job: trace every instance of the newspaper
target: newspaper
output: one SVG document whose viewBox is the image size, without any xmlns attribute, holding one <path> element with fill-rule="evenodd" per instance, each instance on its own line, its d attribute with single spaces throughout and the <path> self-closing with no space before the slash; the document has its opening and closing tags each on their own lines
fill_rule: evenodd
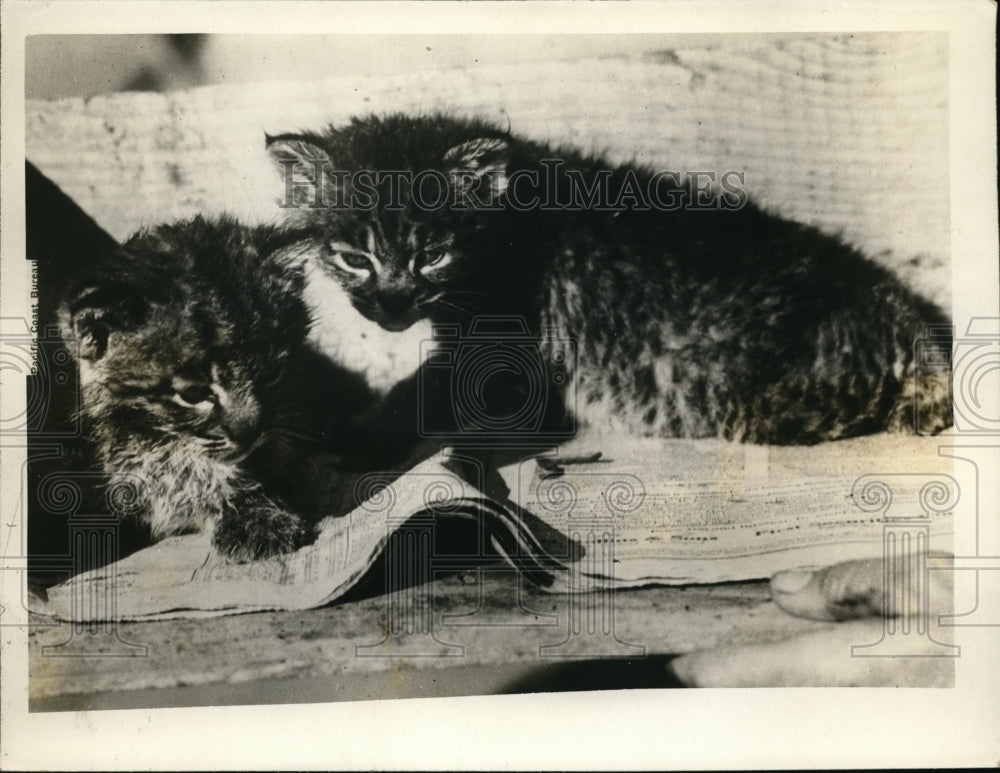
<svg viewBox="0 0 1000 773">
<path fill-rule="evenodd" d="M 574 463 L 561 465 L 558 457 L 534 459 L 503 471 L 520 505 L 543 520 L 552 531 L 586 543 L 582 552 L 549 546 L 549 554 L 565 562 L 573 571 L 620 588 L 655 584 L 715 583 L 766 578 L 785 569 L 820 566 L 842 560 L 882 556 L 887 528 L 916 529 L 934 550 L 949 552 L 958 492 L 950 459 L 937 457 L 935 439 L 879 437 L 843 441 L 813 448 L 752 446 L 706 441 L 633 441 L 618 445 L 615 454 L 585 452 L 594 443 L 575 444 L 562 450 Z"/>
<path fill-rule="evenodd" d="M 77 621 L 158 619 L 311 608 L 331 603 L 352 589 L 390 548 L 392 535 L 402 530 L 424 535 L 432 546 L 434 525 L 450 518 L 473 519 L 481 526 L 493 549 L 538 585 L 555 592 L 583 592 L 597 588 L 764 579 L 779 570 L 882 555 L 886 534 L 904 526 L 923 548 L 948 552 L 957 493 L 949 459 L 937 456 L 940 438 L 874 436 L 808 448 L 763 447 L 708 441 L 579 439 L 556 450 L 490 470 L 471 464 L 452 448 L 400 474 L 376 473 L 363 483 L 371 495 L 352 513 L 322 522 L 317 541 L 295 553 L 252 563 L 234 563 L 214 552 L 208 534 L 170 538 L 103 568 L 86 572 L 48 590 L 48 600 L 35 611 Z"/>
</svg>

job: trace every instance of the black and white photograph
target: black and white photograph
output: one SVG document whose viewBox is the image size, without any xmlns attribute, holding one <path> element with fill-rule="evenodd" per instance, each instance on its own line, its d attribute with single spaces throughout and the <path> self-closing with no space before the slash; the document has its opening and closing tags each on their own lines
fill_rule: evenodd
<svg viewBox="0 0 1000 773">
<path fill-rule="evenodd" d="M 996 765 L 1000 550 L 1000 355 L 993 4 L 967 1 L 828 6 L 788 2 L 728 9 L 716 3 L 49 3 L 5 3 L 3 77 L 2 582 L 2 765 L 33 767 L 511 768 Z"/>
</svg>

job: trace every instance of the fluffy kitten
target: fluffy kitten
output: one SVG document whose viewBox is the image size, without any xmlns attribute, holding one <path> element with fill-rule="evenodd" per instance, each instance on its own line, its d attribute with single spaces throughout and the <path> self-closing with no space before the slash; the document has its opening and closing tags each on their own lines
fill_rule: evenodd
<svg viewBox="0 0 1000 773">
<path fill-rule="evenodd" d="M 942 312 L 903 286 L 893 275 L 835 237 L 761 210 L 733 186 L 720 198 L 707 197 L 690 184 L 639 166 L 614 166 L 599 158 L 522 139 L 477 120 L 399 115 L 361 117 L 321 133 L 288 134 L 268 139 L 269 150 L 284 174 L 288 220 L 313 234 L 315 260 L 346 289 L 359 311 L 389 330 L 402 330 L 420 318 L 458 324 L 468 336 L 470 319 L 495 314 L 522 320 L 549 361 L 563 340 L 575 341 L 576 358 L 565 365 L 565 377 L 576 386 L 576 402 L 566 406 L 580 424 L 669 437 L 723 437 L 759 443 L 804 444 L 905 427 L 935 432 L 951 424 L 948 375 L 918 373 L 914 347 L 929 325 L 948 325 Z M 950 339 L 929 344 L 938 363 L 950 358 Z"/>
<path fill-rule="evenodd" d="M 83 410 L 99 460 L 113 484 L 134 484 L 137 514 L 154 538 L 211 528 L 215 546 L 237 560 L 250 560 L 293 550 L 310 539 L 313 519 L 293 511 L 277 492 L 289 471 L 301 466 L 306 452 L 292 453 L 295 444 L 323 445 L 320 402 L 350 412 L 368 408 L 368 396 L 358 384 L 346 376 L 325 380 L 305 341 L 311 317 L 301 297 L 305 274 L 294 244 L 301 235 L 269 227 L 248 228 L 228 219 L 210 221 L 200 218 L 143 231 L 87 269 L 60 309 L 60 322 L 79 357 Z M 310 378 L 331 391 L 302 389 Z"/>
</svg>

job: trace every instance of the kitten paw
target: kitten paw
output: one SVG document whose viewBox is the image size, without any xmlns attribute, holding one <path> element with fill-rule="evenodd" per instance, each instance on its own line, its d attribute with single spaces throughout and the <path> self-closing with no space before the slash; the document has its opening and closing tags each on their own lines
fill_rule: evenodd
<svg viewBox="0 0 1000 773">
<path fill-rule="evenodd" d="M 313 536 L 312 529 L 308 528 L 301 517 L 269 503 L 261 503 L 247 506 L 225 514 L 217 523 L 213 537 L 213 543 L 220 552 L 241 563 L 268 558 L 272 556 L 291 552 L 308 543 Z"/>
</svg>

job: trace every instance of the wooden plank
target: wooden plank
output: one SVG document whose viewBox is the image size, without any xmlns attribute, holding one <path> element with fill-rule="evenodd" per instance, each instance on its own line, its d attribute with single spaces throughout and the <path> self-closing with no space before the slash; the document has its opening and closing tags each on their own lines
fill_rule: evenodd
<svg viewBox="0 0 1000 773">
<path fill-rule="evenodd" d="M 84 633 L 73 638 L 68 626 L 35 629 L 30 636 L 32 709 L 83 707 L 123 705 L 101 693 L 127 692 L 120 700 L 134 706 L 143 690 L 147 707 L 165 699 L 192 700 L 186 692 L 156 693 L 188 685 L 219 686 L 199 692 L 209 704 L 233 685 L 259 683 L 255 702 L 269 702 L 269 692 L 281 693 L 268 679 L 325 680 L 330 693 L 315 699 L 338 700 L 338 684 L 352 684 L 353 675 L 366 674 L 386 691 L 371 698 L 413 697 L 454 693 L 435 691 L 434 684 L 418 676 L 424 670 L 461 669 L 476 676 L 467 695 L 499 690 L 499 681 L 529 678 L 543 666 L 558 662 L 591 661 L 611 655 L 632 657 L 667 655 L 718 644 L 769 640 L 827 625 L 790 617 L 771 603 L 765 582 L 679 588 L 658 588 L 616 593 L 607 612 L 613 614 L 613 637 L 584 634 L 570 639 L 569 603 L 586 618 L 587 609 L 602 612 L 598 598 L 554 596 L 524 585 L 517 605 L 519 582 L 510 571 L 489 568 L 438 579 L 427 590 L 433 601 L 435 638 L 454 647 L 441 648 L 418 633 L 403 634 L 379 657 L 357 657 L 356 647 L 379 643 L 385 637 L 388 597 L 380 595 L 306 612 L 252 614 L 206 620 L 182 620 L 118 625 L 121 639 L 148 647 L 148 657 L 92 657 L 123 650 L 116 640 Z M 419 596 L 402 594 L 402 618 L 409 617 Z M 50 655 L 75 654 L 71 657 L 43 656 L 41 647 L 71 642 Z M 438 649 L 451 657 L 417 657 L 411 653 Z M 538 648 L 567 641 L 565 647 L 542 651 Z"/>
</svg>

